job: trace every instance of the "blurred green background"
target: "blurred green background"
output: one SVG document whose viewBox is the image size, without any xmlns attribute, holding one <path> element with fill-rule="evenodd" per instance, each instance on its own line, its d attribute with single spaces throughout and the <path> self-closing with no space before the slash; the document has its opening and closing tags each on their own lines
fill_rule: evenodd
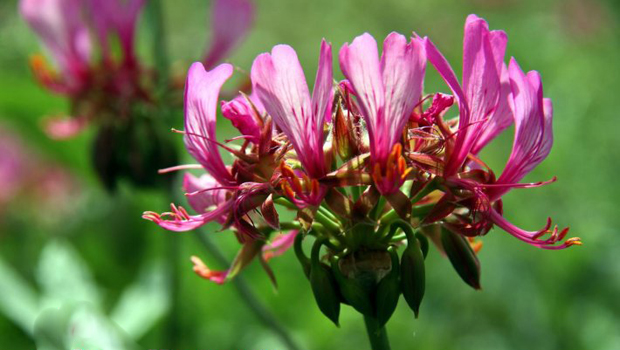
<svg viewBox="0 0 620 350">
<path fill-rule="evenodd" d="M 616 130 L 618 92 L 620 88 L 620 4 L 614 0 L 405 0 L 290 1 L 262 0 L 257 3 L 257 19 L 253 31 L 229 60 L 247 72 L 255 56 L 281 42 L 294 46 L 309 78 L 315 73 L 319 43 L 323 37 L 334 44 L 334 56 L 341 45 L 367 30 L 380 41 L 391 31 L 429 35 L 459 73 L 461 64 L 463 23 L 471 12 L 487 19 L 492 29 L 504 29 L 509 36 L 508 55 L 516 57 L 524 70 L 537 70 L 542 74 L 546 97 L 553 98 L 555 144 L 549 158 L 525 179 L 535 181 L 559 177 L 556 183 L 536 189 L 515 190 L 505 197 L 505 216 L 523 228 L 538 229 L 550 215 L 559 226 L 571 226 L 569 235 L 582 237 L 584 245 L 561 251 L 543 251 L 527 245 L 496 228 L 487 235 L 480 255 L 483 291 L 474 291 L 461 281 L 448 262 L 432 249 L 427 262 L 427 290 L 418 320 L 402 301 L 387 328 L 394 349 L 620 349 L 620 259 L 619 210 L 620 138 Z M 51 141 L 41 130 L 41 117 L 66 112 L 67 104 L 62 98 L 51 96 L 34 82 L 27 66 L 28 55 L 41 51 L 35 36 L 17 15 L 17 1 L 0 2 L 0 126 L 8 132 L 0 136 L 20 138 L 28 157 L 37 160 L 24 176 L 33 176 L 53 168 L 66 169 L 69 185 L 37 196 L 32 191 L 39 183 L 38 177 L 0 207 L 0 342 L 5 349 L 33 349 L 36 345 L 28 329 L 42 305 L 56 305 L 83 295 L 92 302 L 92 315 L 109 314 L 112 318 L 100 317 L 137 340 L 139 349 L 284 349 L 282 342 L 249 311 L 232 285 L 219 286 L 194 276 L 188 256 L 196 254 L 215 267 L 215 260 L 205 252 L 193 233 L 173 234 L 139 218 L 143 210 L 164 211 L 172 199 L 152 191 L 138 191 L 125 184 L 114 196 L 104 192 L 90 166 L 92 129 L 71 141 Z M 276 293 L 257 263 L 242 273 L 245 279 L 304 349 L 369 349 L 361 316 L 348 307 L 343 308 L 340 330 L 321 315 L 293 253 L 270 261 L 280 285 Z M 201 55 L 209 39 L 208 2 L 196 0 L 164 1 L 168 43 L 175 70 L 182 72 Z M 499 173 L 510 151 L 512 135 L 509 131 L 484 151 L 483 158 Z M 232 235 L 211 225 L 206 229 L 232 260 L 238 246 Z M 171 295 L 179 302 L 175 317 L 178 343 L 168 344 Z M 430 66 L 425 90 L 448 92 Z M 139 34 L 140 50 L 149 61 L 149 31 L 143 20 Z M 167 256 L 176 244 L 182 252 L 174 267 Z M 232 135 L 231 125 L 222 119 L 219 139 Z M 182 113 L 177 114 L 173 127 L 182 127 Z M 45 330 L 34 330 L 37 337 L 48 337 Z"/>
</svg>

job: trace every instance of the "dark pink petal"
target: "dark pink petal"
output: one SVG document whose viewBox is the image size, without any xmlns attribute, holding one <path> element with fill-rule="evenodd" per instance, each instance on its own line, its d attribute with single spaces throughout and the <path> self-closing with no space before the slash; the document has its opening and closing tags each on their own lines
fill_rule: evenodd
<svg viewBox="0 0 620 350">
<path fill-rule="evenodd" d="M 273 48 L 272 52 L 259 55 L 255 60 L 252 67 L 251 76 L 254 88 L 269 115 L 273 118 L 274 122 L 285 134 L 292 143 L 295 149 L 300 161 L 309 175 L 315 178 L 321 177 L 325 174 L 326 168 L 323 153 L 323 123 L 325 116 L 325 111 L 321 112 L 317 115 L 313 114 L 312 103 L 303 71 L 295 52 L 289 45 L 278 45 Z M 329 50 L 329 45 L 323 45 L 322 56 L 320 60 L 325 70 L 325 58 L 331 55 L 323 50 Z M 319 69 L 319 81 L 324 85 L 324 77 L 327 73 Z M 322 94 L 326 93 L 325 88 L 319 87 L 317 93 Z M 316 99 L 317 103 L 325 98 L 321 97 Z M 328 104 L 322 107 L 328 108 Z"/>
<path fill-rule="evenodd" d="M 426 62 L 426 56 L 422 40 L 417 38 L 413 39 L 408 44 L 405 36 L 393 32 L 387 36 L 384 42 L 382 57 L 380 62 L 385 93 L 385 105 L 384 109 L 385 121 L 385 129 L 376 130 L 377 143 L 382 144 L 378 139 L 382 136 L 388 138 L 385 142 L 389 145 L 385 151 L 389 152 L 400 139 L 405 125 L 414 108 L 418 103 L 422 93 Z"/>
<path fill-rule="evenodd" d="M 204 213 L 226 201 L 227 190 L 221 188 L 222 185 L 209 174 L 205 174 L 198 178 L 189 173 L 185 173 L 183 181 L 183 188 L 187 195 L 188 204 L 198 213 Z M 226 220 L 226 213 L 222 217 L 215 219 L 221 224 Z"/>
<path fill-rule="evenodd" d="M 214 0 L 213 4 L 211 22 L 213 30 L 213 36 L 210 47 L 205 56 L 204 63 L 208 70 L 226 57 L 229 53 L 246 35 L 253 23 L 255 11 L 253 3 L 248 0 Z"/>
<path fill-rule="evenodd" d="M 220 155 L 216 142 L 216 113 L 218 96 L 224 82 L 232 75 L 233 67 L 229 64 L 222 64 L 210 71 L 206 71 L 202 64 L 197 62 L 189 68 L 185 89 L 185 144 L 190 154 L 220 183 L 224 185 L 234 184 L 235 180 L 224 164 Z"/>
<path fill-rule="evenodd" d="M 534 71 L 524 74 L 516 61 L 512 59 L 509 66 L 509 71 L 512 93 L 512 102 L 515 125 L 515 136 L 511 154 L 504 170 L 496 182 L 500 184 L 510 184 L 517 183 L 535 167 L 546 158 L 550 151 L 553 142 L 552 127 L 552 117 L 553 111 L 551 101 L 543 98 L 542 84 L 539 74 Z M 493 192 L 491 196 L 495 199 L 503 195 L 507 190 Z"/>
</svg>

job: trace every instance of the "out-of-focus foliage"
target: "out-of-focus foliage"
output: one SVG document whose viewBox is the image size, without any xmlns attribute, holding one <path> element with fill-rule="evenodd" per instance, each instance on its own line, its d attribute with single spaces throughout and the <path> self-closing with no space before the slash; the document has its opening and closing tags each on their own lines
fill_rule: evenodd
<svg viewBox="0 0 620 350">
<path fill-rule="evenodd" d="M 379 38 L 393 31 L 431 36 L 455 67 L 459 67 L 463 22 L 470 12 L 486 18 L 493 29 L 504 29 L 509 37 L 508 54 L 516 57 L 525 70 L 537 69 L 542 75 L 546 96 L 553 98 L 555 145 L 549 157 L 526 180 L 536 181 L 558 176 L 558 182 L 538 189 L 514 190 L 504 198 L 509 219 L 533 230 L 550 215 L 561 225 L 570 225 L 572 234 L 583 238 L 584 246 L 556 252 L 537 250 L 496 229 L 487 234 L 479 257 L 482 267 L 482 291 L 472 291 L 452 270 L 448 260 L 434 252 L 428 256 L 426 296 L 417 320 L 402 302 L 387 327 L 393 348 L 444 349 L 620 349 L 620 303 L 616 302 L 620 287 L 620 245 L 618 203 L 620 196 L 618 150 L 616 94 L 620 89 L 620 7 L 614 0 L 478 0 L 294 1 L 260 0 L 257 5 L 256 29 L 229 60 L 246 72 L 255 56 L 278 43 L 288 43 L 296 49 L 303 66 L 315 69 L 320 40 L 324 37 L 338 47 L 366 30 Z M 144 267 L 168 254 L 169 248 L 178 243 L 182 255 L 176 266 L 164 267 L 178 270 L 178 348 L 240 348 L 247 349 L 284 348 L 275 337 L 251 314 L 230 285 L 220 286 L 206 282 L 192 274 L 189 255 L 198 255 L 215 264 L 198 243 L 194 233 L 173 234 L 139 218 L 143 209 L 164 209 L 171 199 L 162 193 L 136 191 L 125 185 L 113 196 L 106 194 L 97 181 L 89 162 L 92 131 L 68 142 L 49 141 L 39 126 L 43 115 L 65 112 L 66 102 L 49 94 L 35 84 L 27 68 L 27 56 L 40 50 L 34 36 L 17 16 L 16 1 L 0 2 L 0 121 L 40 160 L 66 168 L 81 188 L 69 198 L 71 211 L 53 211 L 63 196 L 54 196 L 46 208 L 24 189 L 0 211 L 0 290 L 4 291 L 0 306 L 0 341 L 6 349 L 35 348 L 47 340 L 50 349 L 60 341 L 67 346 L 90 348 L 81 338 L 56 340 L 45 322 L 51 312 L 66 313 L 65 318 L 81 317 L 80 325 L 100 330 L 98 342 L 134 340 L 139 348 L 167 348 L 167 326 L 157 318 L 168 302 L 163 270 Z M 319 313 L 300 267 L 291 252 L 271 262 L 280 286 L 276 294 L 259 266 L 252 266 L 242 274 L 306 349 L 368 348 L 360 315 L 346 306 L 342 311 L 339 330 Z M 182 74 L 194 58 L 200 57 L 202 44 L 209 34 L 205 22 L 209 11 L 202 0 L 164 1 L 169 48 L 186 61 L 173 62 L 173 70 Z M 494 142 L 485 155 L 493 167 L 501 168 L 508 155 L 512 139 L 508 135 Z M 232 258 L 236 245 L 233 236 L 209 226 L 209 232 Z M 434 90 L 449 91 L 430 68 L 426 84 Z M 230 129 L 228 121 L 220 120 L 222 141 Z M 182 113 L 178 113 L 174 124 L 166 127 L 182 127 Z M 140 49 L 147 55 L 150 49 L 145 43 Z M 157 324 L 149 328 L 140 318 Z M 137 35 L 150 36 L 145 29 Z"/>
</svg>

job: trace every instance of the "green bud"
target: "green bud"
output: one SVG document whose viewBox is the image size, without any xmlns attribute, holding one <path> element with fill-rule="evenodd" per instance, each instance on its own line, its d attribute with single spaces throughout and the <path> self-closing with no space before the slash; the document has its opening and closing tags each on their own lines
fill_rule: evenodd
<svg viewBox="0 0 620 350">
<path fill-rule="evenodd" d="M 325 264 L 320 262 L 319 258 L 319 254 L 322 244 L 322 240 L 317 240 L 312 249 L 311 258 L 310 281 L 313 293 L 318 306 L 322 313 L 338 326 L 340 326 L 338 322 L 340 309 L 340 297 L 336 281 L 329 267 Z"/>
<path fill-rule="evenodd" d="M 363 285 L 356 279 L 348 278 L 343 275 L 338 264 L 339 260 L 339 257 L 334 257 L 331 262 L 332 270 L 339 287 L 340 292 L 344 300 L 356 310 L 366 316 L 374 316 L 374 312 L 370 297 L 370 289 Z"/>
<path fill-rule="evenodd" d="M 376 318 L 380 326 L 383 327 L 391 317 L 397 306 L 401 290 L 399 278 L 400 274 L 398 255 L 395 248 L 391 246 L 388 249 L 391 259 L 391 270 L 378 284 L 375 296 L 376 314 Z"/>
<path fill-rule="evenodd" d="M 456 271 L 463 280 L 465 282 L 476 290 L 480 289 L 480 265 L 477 257 L 466 238 L 461 235 L 452 232 L 443 227 L 442 226 L 441 235 L 441 240 L 444 250 L 453 266 Z"/>
<path fill-rule="evenodd" d="M 416 238 L 410 225 L 403 221 L 397 221 L 394 225 L 398 225 L 405 233 L 407 237 L 408 245 L 402 254 L 400 270 L 401 274 L 401 282 L 402 292 L 405 299 L 417 318 L 419 313 L 419 307 L 423 298 L 425 290 L 425 277 L 424 256 L 421 248 L 420 241 Z"/>
</svg>

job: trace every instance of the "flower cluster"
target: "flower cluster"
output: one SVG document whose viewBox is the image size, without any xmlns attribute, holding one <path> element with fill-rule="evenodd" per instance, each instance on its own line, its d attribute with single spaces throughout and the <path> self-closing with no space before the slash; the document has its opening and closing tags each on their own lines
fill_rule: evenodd
<svg viewBox="0 0 620 350">
<path fill-rule="evenodd" d="M 462 77 L 461 82 L 431 40 L 414 35 L 410 40 L 396 32 L 386 36 L 380 56 L 375 39 L 367 33 L 342 46 L 338 58 L 345 81 L 334 83 L 331 44 L 321 42 L 318 67 L 312 95 L 294 49 L 282 44 L 256 58 L 251 69 L 252 93 L 217 103 L 221 87 L 234 71 L 232 65 L 222 64 L 209 71 L 197 62 L 188 71 L 185 93 L 185 141 L 188 151 L 200 163 L 173 169 L 203 168 L 207 173 L 198 178 L 186 173 L 184 185 L 188 201 L 197 214 L 191 215 L 183 208 L 173 205 L 170 213 L 145 212 L 144 217 L 171 231 L 188 231 L 213 221 L 233 230 L 244 246 L 228 271 L 211 271 L 198 257 L 192 257 L 198 275 L 221 284 L 231 278 L 256 256 L 263 261 L 294 246 L 322 312 L 336 323 L 341 303 L 349 304 L 362 313 L 387 323 L 401 292 L 416 315 L 424 292 L 424 261 L 430 240 L 449 258 L 458 274 L 475 289 L 479 288 L 480 271 L 476 253 L 482 244 L 474 237 L 486 235 L 494 225 L 532 246 L 547 249 L 560 249 L 581 243 L 579 238 L 564 239 L 569 229 L 559 229 L 548 222 L 541 230 L 527 231 L 516 226 L 503 217 L 502 196 L 513 188 L 534 187 L 548 182 L 520 183 L 521 179 L 548 156 L 552 143 L 552 102 L 543 96 L 541 78 L 536 71 L 525 73 L 513 58 L 505 64 L 506 34 L 501 31 L 490 31 L 485 20 L 471 14 L 465 24 Z M 506 166 L 498 177 L 480 158 L 479 151 L 514 122 L 514 145 Z M 222 113 L 242 134 L 234 142 L 218 142 L 215 129 L 218 104 Z M 428 61 L 439 73 L 453 93 L 424 93 L 423 82 Z M 316 237 L 310 258 L 304 254 L 301 243 L 309 235 Z M 223 148 L 235 158 L 231 165 L 226 165 L 219 152 Z M 278 213 L 290 209 L 297 215 L 291 220 L 281 220 Z M 458 118 L 446 119 L 446 112 L 456 104 Z M 396 251 L 406 244 L 400 257 Z"/>
<path fill-rule="evenodd" d="M 101 127 L 94 144 L 94 165 L 104 184 L 111 188 L 115 187 L 117 177 L 126 176 L 137 185 L 148 185 L 157 169 L 176 163 L 176 155 L 170 152 L 173 147 L 167 136 L 163 136 L 154 123 L 162 123 L 153 117 L 161 104 L 161 85 L 169 83 L 163 74 L 142 61 L 136 51 L 135 39 L 138 20 L 146 4 L 146 0 L 20 0 L 19 7 L 21 15 L 40 38 L 55 67 L 49 67 L 43 55 L 34 55 L 31 59 L 31 67 L 38 82 L 50 91 L 68 98 L 71 106 L 70 117 L 57 116 L 48 119 L 45 126 L 51 138 L 64 139 L 74 136 L 94 121 Z M 213 2 L 212 21 L 213 39 L 202 60 L 207 67 L 212 67 L 226 57 L 245 35 L 251 26 L 254 12 L 252 3 L 248 0 L 217 0 Z M 175 90 L 173 78 L 167 90 Z"/>
</svg>

